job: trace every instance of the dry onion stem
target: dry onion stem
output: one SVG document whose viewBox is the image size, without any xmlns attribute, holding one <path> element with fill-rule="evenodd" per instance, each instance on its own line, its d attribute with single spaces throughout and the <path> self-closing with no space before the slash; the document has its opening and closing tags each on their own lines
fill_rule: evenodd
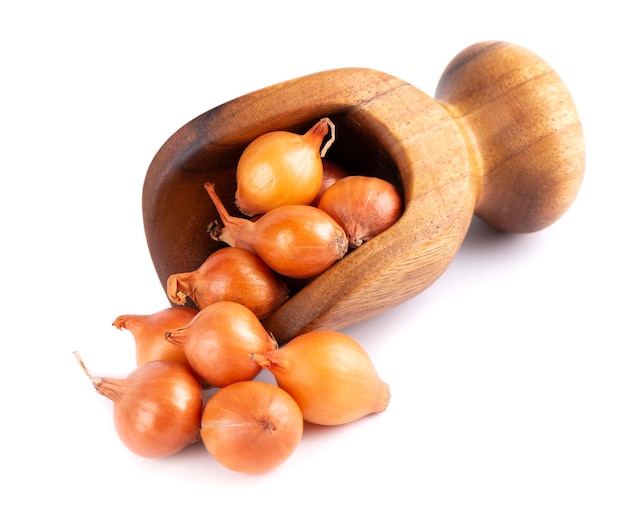
<svg viewBox="0 0 626 526">
<path fill-rule="evenodd" d="M 113 401 L 113 413 L 116 432 L 126 447 L 137 455 L 149 458 L 167 457 L 174 454 L 200 439 L 199 433 L 203 400 L 203 389 L 193 372 L 185 365 L 178 362 L 163 360 L 155 360 L 139 366 L 126 378 L 92 377 L 79 355 L 74 353 L 84 372 L 90 379 L 97 392 Z"/>
</svg>

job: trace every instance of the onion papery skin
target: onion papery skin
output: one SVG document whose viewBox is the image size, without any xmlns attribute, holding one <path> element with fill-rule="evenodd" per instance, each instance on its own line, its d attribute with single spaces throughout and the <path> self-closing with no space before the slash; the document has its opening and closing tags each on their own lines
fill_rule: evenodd
<svg viewBox="0 0 626 526">
<path fill-rule="evenodd" d="M 235 247 L 226 247 L 213 252 L 196 271 L 173 274 L 167 280 L 167 293 L 170 300 L 180 305 L 186 304 L 188 298 L 200 309 L 219 301 L 234 301 L 247 307 L 260 319 L 264 319 L 286 301 L 289 297 L 288 287 L 273 270 L 268 267 L 259 256 L 246 249 Z"/>
<path fill-rule="evenodd" d="M 135 341 L 136 359 L 136 364 L 140 365 L 155 360 L 170 360 L 188 364 L 185 354 L 180 347 L 168 341 L 165 337 L 166 332 L 179 327 L 187 325 L 199 310 L 188 307 L 170 307 L 151 314 L 128 314 L 117 316 L 112 325 L 121 330 L 125 329 L 130 331 Z"/>
<path fill-rule="evenodd" d="M 160 458 L 170 456 L 199 441 L 200 437 L 199 433 L 204 395 L 202 387 L 196 377 L 188 367 L 180 363 L 166 360 L 155 360 L 137 367 L 128 377 L 121 379 L 93 377 L 92 381 L 97 391 L 114 402 L 114 423 L 116 431 L 124 445 L 137 455 L 148 458 Z"/>
<path fill-rule="evenodd" d="M 321 209 L 330 215 L 345 231 L 349 241 L 350 248 L 356 248 L 393 225 L 403 213 L 404 205 L 401 194 L 393 184 L 381 178 L 358 175 L 354 175 L 343 178 L 328 188 L 321 197 L 317 205 Z"/>
<path fill-rule="evenodd" d="M 293 452 L 301 441 L 303 430 L 303 420 L 301 411 L 294 399 L 287 393 L 275 385 L 256 381 L 234 383 L 219 390 L 206 402 L 201 421 L 201 438 L 208 452 L 221 464 L 231 470 L 248 474 L 255 474 L 267 472 L 282 464 Z"/>
<path fill-rule="evenodd" d="M 354 421 L 373 413 L 383 412 L 387 407 L 391 396 L 388 384 L 381 380 L 368 354 L 358 342 L 344 333 L 333 331 L 320 330 L 302 334 L 291 340 L 282 347 L 250 357 L 272 373 L 278 385 L 286 391 L 296 400 L 306 421 L 322 425 L 339 425 Z"/>
<path fill-rule="evenodd" d="M 278 273 L 291 278 L 302 279 L 317 276 L 345 255 L 348 247 L 346 234 L 330 216 L 317 208 L 303 205 L 288 205 L 269 212 L 256 222 L 259 242 L 253 244 L 254 249 L 265 262 Z"/>
<path fill-rule="evenodd" d="M 317 195 L 322 184 L 323 176 L 322 156 L 320 152 L 321 144 L 329 129 L 327 119 L 322 119 L 303 135 L 286 131 L 276 131 L 265 133 L 250 143 L 245 149 L 239 159 L 236 172 L 237 188 L 235 198 L 235 204 L 244 215 L 251 216 L 265 213 L 275 208 L 289 204 L 309 204 Z"/>
<path fill-rule="evenodd" d="M 220 228 L 214 224 L 210 234 L 215 238 L 232 246 L 236 246 L 255 252 L 271 268 L 280 275 L 291 278 L 302 279 L 317 276 L 346 254 L 348 247 L 348 239 L 342 228 L 325 212 L 316 207 L 305 205 L 285 205 L 263 214 L 255 221 L 231 216 L 216 193 L 213 183 L 206 183 L 205 187 L 217 210 L 223 224 Z"/>
<path fill-rule="evenodd" d="M 240 381 L 253 380 L 261 370 L 260 366 L 249 359 L 250 353 L 269 351 L 277 346 L 276 340 L 267 332 L 259 320 L 250 309 L 236 302 L 220 301 L 203 308 L 186 326 L 167 332 L 166 338 L 182 348 L 192 369 L 203 381 L 206 386 L 221 387 Z"/>
</svg>

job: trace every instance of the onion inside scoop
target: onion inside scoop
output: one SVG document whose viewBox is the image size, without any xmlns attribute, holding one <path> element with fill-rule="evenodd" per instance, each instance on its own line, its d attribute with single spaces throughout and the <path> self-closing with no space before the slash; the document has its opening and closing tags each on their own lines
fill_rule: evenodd
<svg viewBox="0 0 626 526">
<path fill-rule="evenodd" d="M 235 202 L 240 211 L 246 215 L 251 216 L 265 213 L 284 205 L 293 204 L 310 204 L 318 193 L 323 181 L 323 171 L 322 158 L 334 140 L 334 126 L 331 120 L 325 117 L 321 119 L 303 135 L 285 131 L 274 131 L 263 134 L 249 144 L 243 152 L 238 162 L 236 174 L 237 186 Z M 320 152 L 321 145 L 330 130 L 332 134 L 331 138 Z"/>
</svg>

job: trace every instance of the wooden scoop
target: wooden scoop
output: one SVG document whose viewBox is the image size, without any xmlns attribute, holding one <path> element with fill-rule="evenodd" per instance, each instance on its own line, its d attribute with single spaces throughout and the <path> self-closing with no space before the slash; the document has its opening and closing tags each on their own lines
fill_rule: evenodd
<svg viewBox="0 0 626 526">
<path fill-rule="evenodd" d="M 245 146 L 258 136 L 272 130 L 288 130 L 303 133 L 321 117 L 330 117 L 336 125 L 336 139 L 327 157 L 347 167 L 350 172 L 381 177 L 401 185 L 406 209 L 395 225 L 355 250 L 308 284 L 292 284 L 292 297 L 264 323 L 280 343 L 313 329 L 340 329 L 397 306 L 430 286 L 447 269 L 464 240 L 474 213 L 495 228 L 509 232 L 534 232 L 550 225 L 570 207 L 581 185 L 585 163 L 584 138 L 575 105 L 565 85 L 548 64 L 527 49 L 505 42 L 481 42 L 461 51 L 443 71 L 434 99 L 399 78 L 371 69 L 351 68 L 326 71 L 284 82 L 234 99 L 195 118 L 172 135 L 159 150 L 148 169 L 143 190 L 143 213 L 148 246 L 163 289 L 170 274 L 193 271 L 214 251 L 224 246 L 210 238 L 206 228 L 218 216 L 204 188 L 204 182 L 215 181 L 217 191 L 233 215 L 240 215 L 234 205 L 236 163 Z"/>
</svg>

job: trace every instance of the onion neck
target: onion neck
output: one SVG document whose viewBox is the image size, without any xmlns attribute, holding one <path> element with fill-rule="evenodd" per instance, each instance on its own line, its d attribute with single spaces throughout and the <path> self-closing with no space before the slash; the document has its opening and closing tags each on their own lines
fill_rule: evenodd
<svg viewBox="0 0 626 526">
<path fill-rule="evenodd" d="M 92 376 L 83 361 L 78 352 L 74 352 L 75 357 L 84 373 L 92 383 L 97 392 L 108 398 L 114 402 L 121 400 L 126 387 L 127 379 L 117 379 Z"/>
<path fill-rule="evenodd" d="M 178 274 L 172 275 L 168 278 L 166 287 L 167 289 L 167 295 L 170 300 L 178 305 L 185 305 L 187 299 L 188 293 L 183 290 L 189 291 L 188 283 L 192 273 L 180 273 Z"/>
<path fill-rule="evenodd" d="M 253 360 L 256 361 L 259 365 L 265 369 L 272 370 L 285 370 L 285 367 L 289 365 L 286 362 L 286 358 L 283 353 L 280 352 L 280 349 L 275 339 L 272 336 L 273 342 L 273 348 L 264 352 L 256 353 L 252 353 L 248 356 Z"/>
<path fill-rule="evenodd" d="M 171 343 L 179 346 L 183 346 L 184 342 L 185 335 L 188 327 L 180 327 L 175 329 L 169 330 L 164 333 L 165 340 Z"/>
<path fill-rule="evenodd" d="M 326 117 L 324 117 L 305 133 L 303 137 L 303 141 L 309 144 L 317 150 L 319 150 L 323 140 L 330 130 L 331 136 L 324 146 L 319 156 L 323 157 L 334 141 L 335 135 L 335 130 L 334 125 L 330 119 Z"/>
<path fill-rule="evenodd" d="M 127 380 L 125 379 L 120 379 L 96 377 L 91 377 L 91 380 L 97 392 L 108 398 L 114 402 L 118 402 L 123 398 L 123 394 Z"/>
<path fill-rule="evenodd" d="M 265 369 L 271 369 L 272 365 L 272 364 L 271 360 L 266 357 L 265 354 L 259 353 L 250 353 L 249 357 L 256 362 L 262 367 Z"/>
<path fill-rule="evenodd" d="M 212 224 L 209 229 L 210 235 L 215 239 L 223 242 L 231 246 L 245 249 L 256 253 L 254 247 L 255 235 L 255 222 L 242 218 L 234 217 L 229 214 L 216 192 L 214 183 L 209 182 L 204 185 L 217 211 L 223 225 Z"/>
</svg>

